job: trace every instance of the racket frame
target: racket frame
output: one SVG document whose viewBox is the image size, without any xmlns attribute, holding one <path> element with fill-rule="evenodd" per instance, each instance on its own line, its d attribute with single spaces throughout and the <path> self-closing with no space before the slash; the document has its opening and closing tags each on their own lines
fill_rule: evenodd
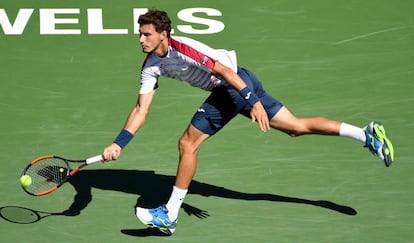
<svg viewBox="0 0 414 243">
<path fill-rule="evenodd" d="M 26 174 L 26 173 L 30 168 L 30 167 L 43 160 L 48 159 L 59 159 L 65 163 L 67 167 L 67 172 L 68 172 L 65 178 L 59 184 L 52 187 L 48 190 L 41 192 L 32 192 L 28 191 L 22 184 L 22 189 L 27 193 L 30 195 L 35 196 L 40 196 L 45 195 L 51 193 L 55 191 L 61 186 L 71 177 L 83 168 L 90 164 L 103 161 L 104 160 L 103 155 L 98 155 L 91 157 L 87 159 L 79 160 L 75 160 L 67 159 L 59 156 L 49 155 L 45 155 L 47 156 L 42 156 L 33 160 L 26 166 L 21 175 L 22 176 Z M 70 166 L 70 163 L 84 163 L 72 170 Z"/>
</svg>

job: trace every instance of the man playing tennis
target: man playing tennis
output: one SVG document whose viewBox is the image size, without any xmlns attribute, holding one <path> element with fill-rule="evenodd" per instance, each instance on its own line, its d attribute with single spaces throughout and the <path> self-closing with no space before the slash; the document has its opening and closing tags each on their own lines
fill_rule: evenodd
<svg viewBox="0 0 414 243">
<path fill-rule="evenodd" d="M 242 114 L 258 124 L 261 131 L 266 132 L 271 128 L 279 130 L 293 137 L 308 134 L 333 135 L 347 137 L 361 142 L 375 155 L 385 162 L 385 166 L 390 166 L 393 160 L 394 154 L 392 145 L 385 133 L 384 126 L 378 122 L 372 121 L 364 128 L 357 127 L 349 124 L 321 117 L 297 118 L 280 102 L 265 92 L 260 82 L 252 72 L 238 66 L 235 52 L 211 48 L 204 44 L 189 38 L 170 36 L 171 22 L 165 11 L 151 10 L 139 18 L 140 43 L 143 51 L 147 56 L 141 69 L 141 83 L 138 100 L 129 115 L 124 127 L 113 143 L 104 149 L 103 153 L 105 160 L 116 160 L 123 149 L 143 125 L 158 86 L 158 78 L 162 76 L 187 82 L 191 85 L 210 92 L 210 95 L 195 113 L 190 123 L 179 140 L 179 161 L 175 185 L 172 190 L 171 196 L 166 204 L 154 209 L 148 209 L 137 207 L 135 211 L 136 215 L 143 223 L 157 228 L 169 235 L 175 231 L 178 213 L 196 170 L 197 160 L 197 151 L 202 142 L 219 131 L 233 118 L 238 114 Z"/>
</svg>

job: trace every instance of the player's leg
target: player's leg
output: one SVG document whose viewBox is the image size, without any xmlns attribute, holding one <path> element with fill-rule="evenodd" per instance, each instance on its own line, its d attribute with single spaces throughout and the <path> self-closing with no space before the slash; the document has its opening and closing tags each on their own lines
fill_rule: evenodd
<svg viewBox="0 0 414 243">
<path fill-rule="evenodd" d="M 366 128 L 360 128 L 346 123 L 333 120 L 323 117 L 315 117 L 299 118 L 295 116 L 284 106 L 270 119 L 270 126 L 294 137 L 309 134 L 332 135 L 348 137 L 361 142 L 375 155 L 379 156 L 384 162 L 387 167 L 392 164 L 394 153 L 393 147 L 391 141 L 386 137 L 384 126 L 378 122 L 373 121 Z"/>
<path fill-rule="evenodd" d="M 188 189 L 196 170 L 197 160 L 197 151 L 202 142 L 206 140 L 210 135 L 199 130 L 190 124 L 181 137 L 179 141 L 179 163 L 177 171 L 176 181 L 175 186 L 182 189 Z"/>
<path fill-rule="evenodd" d="M 179 141 L 179 163 L 177 171 L 176 182 L 167 204 L 161 206 L 157 208 L 151 209 L 136 207 L 135 212 L 136 215 L 144 224 L 156 227 L 165 233 L 171 235 L 175 230 L 178 213 L 186 195 L 190 184 L 196 171 L 197 161 L 197 150 L 201 143 L 207 139 L 209 135 L 199 130 L 190 124 L 185 131 Z"/>
</svg>

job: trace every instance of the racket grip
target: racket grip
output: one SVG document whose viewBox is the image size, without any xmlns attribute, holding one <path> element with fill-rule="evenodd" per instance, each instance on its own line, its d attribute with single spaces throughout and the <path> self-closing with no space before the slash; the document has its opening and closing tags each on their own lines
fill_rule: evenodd
<svg viewBox="0 0 414 243">
<path fill-rule="evenodd" d="M 89 164 L 97 162 L 103 161 L 104 159 L 102 154 L 95 156 L 87 159 L 86 162 L 86 164 Z"/>
</svg>

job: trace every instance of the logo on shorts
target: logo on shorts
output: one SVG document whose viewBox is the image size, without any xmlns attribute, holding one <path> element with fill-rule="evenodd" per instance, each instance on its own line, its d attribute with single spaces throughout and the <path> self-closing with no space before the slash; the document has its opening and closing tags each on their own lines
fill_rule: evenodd
<svg viewBox="0 0 414 243">
<path fill-rule="evenodd" d="M 199 108 L 198 111 L 198 112 L 202 112 L 205 113 L 205 110 L 203 108 Z"/>
</svg>

